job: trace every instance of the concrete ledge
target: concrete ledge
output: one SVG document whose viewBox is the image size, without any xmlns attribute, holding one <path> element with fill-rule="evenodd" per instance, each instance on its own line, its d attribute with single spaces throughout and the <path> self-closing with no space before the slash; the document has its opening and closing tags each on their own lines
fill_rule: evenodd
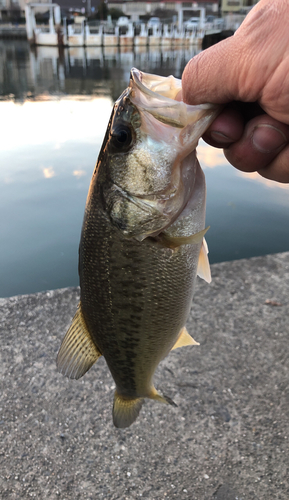
<svg viewBox="0 0 289 500">
<path fill-rule="evenodd" d="M 111 416 L 113 392 L 113 383 L 103 358 L 79 381 L 69 381 L 55 371 L 55 358 L 62 338 L 75 311 L 79 292 L 77 288 L 60 290 L 0 300 L 1 311 L 0 364 L 0 499 L 38 498 L 42 500 L 99 499 L 120 500 L 142 498 L 153 500 L 177 499 L 202 500 L 289 499 L 288 461 L 289 457 L 289 387 L 288 382 L 289 326 L 289 252 L 275 255 L 212 265 L 213 283 L 209 286 L 199 279 L 188 329 L 202 345 L 176 350 L 164 360 L 157 373 L 156 385 L 175 400 L 179 408 L 168 407 L 150 401 L 145 404 L 137 421 L 127 431 L 113 428 Z"/>
</svg>

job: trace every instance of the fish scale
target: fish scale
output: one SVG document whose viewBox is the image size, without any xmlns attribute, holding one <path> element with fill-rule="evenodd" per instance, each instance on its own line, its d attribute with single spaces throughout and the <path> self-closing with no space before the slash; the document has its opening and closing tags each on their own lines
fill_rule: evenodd
<svg viewBox="0 0 289 500">
<path fill-rule="evenodd" d="M 164 78 L 145 74 L 133 68 L 129 86 L 115 104 L 88 193 L 79 250 L 80 302 L 79 307 L 58 353 L 57 364 L 59 371 L 72 378 L 80 378 L 103 354 L 116 385 L 113 409 L 113 422 L 118 427 L 128 427 L 137 418 L 144 398 L 151 398 L 167 404 L 176 405 L 169 397 L 159 393 L 153 385 L 153 375 L 159 363 L 173 348 L 196 344 L 184 327 L 190 310 L 197 273 L 210 282 L 210 273 L 205 240 L 205 203 L 206 195 L 205 178 L 196 158 L 195 149 L 199 138 L 217 114 L 219 108 L 213 105 L 191 106 L 174 100 L 181 83 L 172 77 Z"/>
<path fill-rule="evenodd" d="M 89 220 L 85 221 L 85 232 L 82 237 L 82 251 L 87 259 L 80 283 L 82 311 L 90 331 L 95 337 L 96 343 L 105 357 L 110 370 L 120 389 L 123 384 L 128 394 L 135 389 L 135 383 L 131 383 L 136 379 L 135 366 L 143 374 L 149 357 L 151 367 L 156 367 L 159 362 L 170 350 L 174 344 L 175 332 L 179 332 L 186 320 L 192 299 L 193 283 L 196 273 L 199 249 L 193 255 L 189 244 L 176 252 L 152 242 L 143 243 L 125 238 L 119 229 L 108 226 L 102 216 L 102 208 L 97 195 L 89 214 Z M 163 335 L 168 345 L 165 355 L 155 348 L 157 344 L 163 344 Z M 136 345 L 140 347 L 132 360 L 130 351 Z M 94 233 L 102 241 L 101 245 L 94 245 Z M 133 311 L 138 311 L 138 320 L 132 320 L 130 316 Z M 129 300 L 120 293 L 124 284 Z M 101 297 L 100 303 L 95 303 L 95 297 Z M 105 273 L 102 269 L 105 254 Z M 123 271 L 129 266 L 132 272 Z M 176 289 L 178 293 L 178 299 L 176 302 Z M 106 234 L 109 227 L 109 239 Z M 131 347 L 130 342 L 136 344 Z"/>
</svg>

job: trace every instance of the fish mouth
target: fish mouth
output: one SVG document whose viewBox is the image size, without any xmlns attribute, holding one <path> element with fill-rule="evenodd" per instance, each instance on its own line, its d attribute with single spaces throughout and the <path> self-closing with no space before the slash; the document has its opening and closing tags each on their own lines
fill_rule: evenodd
<svg viewBox="0 0 289 500">
<path fill-rule="evenodd" d="M 133 88 L 134 83 L 139 89 L 141 91 L 148 96 L 153 97 L 157 94 L 162 96 L 162 97 L 175 100 L 175 98 L 181 89 L 181 80 L 177 79 L 171 75 L 168 77 L 164 77 L 156 75 L 144 73 L 136 68 L 132 68 L 130 74 L 130 87 Z"/>
<path fill-rule="evenodd" d="M 130 74 L 130 85 L 131 93 L 130 97 L 133 103 L 141 110 L 151 114 L 160 122 L 181 129 L 186 128 L 186 142 L 190 141 L 192 146 L 191 150 L 195 149 L 196 143 L 194 139 L 197 137 L 197 141 L 203 134 L 219 113 L 221 109 L 220 105 L 213 104 L 209 103 L 191 106 L 181 101 L 175 100 L 182 87 L 181 80 L 176 78 L 171 75 L 166 77 L 145 73 L 133 67 Z"/>
</svg>

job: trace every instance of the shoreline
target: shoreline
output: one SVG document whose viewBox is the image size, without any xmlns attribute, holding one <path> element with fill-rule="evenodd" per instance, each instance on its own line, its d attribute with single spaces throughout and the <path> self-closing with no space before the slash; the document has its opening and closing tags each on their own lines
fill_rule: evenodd
<svg viewBox="0 0 289 500">
<path fill-rule="evenodd" d="M 213 280 L 210 285 L 198 280 L 187 328 L 200 345 L 175 350 L 159 365 L 154 384 L 178 404 L 178 409 L 148 401 L 144 405 L 136 422 L 129 429 L 117 430 L 112 423 L 113 381 L 103 359 L 99 360 L 83 378 L 77 381 L 67 379 L 56 371 L 55 360 L 62 339 L 74 314 L 79 298 L 79 288 L 68 288 L 0 299 L 0 368 L 1 380 L 0 403 L 0 497 L 4 499 L 39 498 L 46 500 L 95 499 L 116 500 L 142 498 L 153 500 L 163 499 L 216 500 L 275 498 L 286 500 L 289 495 L 288 461 L 289 421 L 288 367 L 289 345 L 289 252 L 215 264 L 211 266 Z"/>
</svg>

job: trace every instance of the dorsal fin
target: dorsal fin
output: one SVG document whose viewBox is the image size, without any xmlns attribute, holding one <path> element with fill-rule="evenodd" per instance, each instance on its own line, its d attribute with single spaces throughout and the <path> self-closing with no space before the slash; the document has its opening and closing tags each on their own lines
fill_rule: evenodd
<svg viewBox="0 0 289 500">
<path fill-rule="evenodd" d="M 66 334 L 62 342 L 56 361 L 57 367 L 59 372 L 68 377 L 74 379 L 78 379 L 86 373 L 101 355 L 100 351 L 92 340 L 84 319 L 81 309 L 81 303 L 80 303 L 71 325 Z"/>
<path fill-rule="evenodd" d="M 181 330 L 178 338 L 172 349 L 173 350 L 180 347 L 191 345 L 199 345 L 199 343 L 194 340 L 187 331 L 186 327 L 183 327 L 182 330 Z"/>
<path fill-rule="evenodd" d="M 209 283 L 212 281 L 211 276 L 210 266 L 208 256 L 208 247 L 205 238 L 203 238 L 203 240 L 199 256 L 197 272 L 197 275 Z"/>
</svg>

